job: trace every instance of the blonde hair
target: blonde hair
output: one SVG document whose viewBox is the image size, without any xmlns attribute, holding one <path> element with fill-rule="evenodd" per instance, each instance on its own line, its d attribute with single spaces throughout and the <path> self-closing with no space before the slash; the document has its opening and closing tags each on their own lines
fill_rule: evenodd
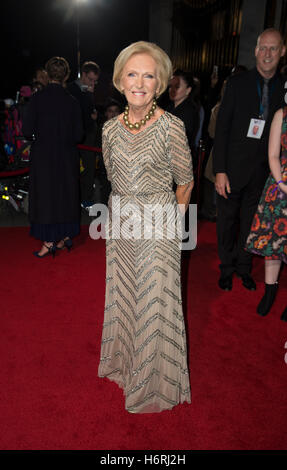
<svg viewBox="0 0 287 470">
<path fill-rule="evenodd" d="M 168 56 L 160 47 L 153 43 L 144 41 L 140 41 L 133 43 L 121 51 L 115 61 L 114 66 L 113 79 L 113 83 L 116 89 L 122 93 L 121 81 L 123 69 L 127 62 L 133 55 L 138 54 L 147 54 L 155 60 L 157 68 L 158 75 L 159 85 L 157 96 L 158 97 L 165 91 L 168 85 L 170 79 L 172 75 L 172 64 Z"/>
</svg>

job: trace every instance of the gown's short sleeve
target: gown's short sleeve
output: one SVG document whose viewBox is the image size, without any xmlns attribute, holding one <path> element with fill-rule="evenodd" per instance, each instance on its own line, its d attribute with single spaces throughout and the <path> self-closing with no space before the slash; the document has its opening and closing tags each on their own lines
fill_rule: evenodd
<svg viewBox="0 0 287 470">
<path fill-rule="evenodd" d="M 108 130 L 106 126 L 104 124 L 102 132 L 102 152 L 104 164 L 106 169 L 107 175 L 108 180 L 111 181 L 112 176 L 111 171 L 110 150 L 110 148 L 108 134 Z"/>
<path fill-rule="evenodd" d="M 169 129 L 168 144 L 168 156 L 174 180 L 177 185 L 184 185 L 193 180 L 193 174 L 192 159 L 191 154 L 186 135 L 184 123 L 177 118 L 173 118 L 170 123 Z"/>
</svg>

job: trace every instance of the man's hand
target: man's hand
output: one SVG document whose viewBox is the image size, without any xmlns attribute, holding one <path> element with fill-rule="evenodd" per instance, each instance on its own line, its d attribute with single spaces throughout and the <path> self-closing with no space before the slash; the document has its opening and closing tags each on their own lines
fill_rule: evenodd
<svg viewBox="0 0 287 470">
<path fill-rule="evenodd" d="M 226 173 L 217 173 L 216 176 L 215 184 L 215 188 L 218 194 L 222 196 L 227 199 L 228 198 L 227 194 L 228 192 L 230 195 L 231 191 L 230 185 L 228 177 Z"/>
</svg>

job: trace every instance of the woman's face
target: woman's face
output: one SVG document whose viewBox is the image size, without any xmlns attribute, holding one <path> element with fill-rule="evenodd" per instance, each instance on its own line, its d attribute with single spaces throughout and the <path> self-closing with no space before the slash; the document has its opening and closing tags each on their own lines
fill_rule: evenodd
<svg viewBox="0 0 287 470">
<path fill-rule="evenodd" d="M 182 102 L 187 98 L 190 93 L 192 88 L 187 85 L 184 79 L 180 76 L 174 76 L 171 80 L 169 88 L 169 95 L 170 99 L 174 102 L 175 106 L 179 105 Z"/>
<path fill-rule="evenodd" d="M 120 111 L 119 106 L 115 105 L 111 105 L 106 109 L 105 114 L 105 116 L 107 120 L 108 120 L 119 115 L 120 113 Z"/>
<path fill-rule="evenodd" d="M 124 66 L 121 79 L 121 87 L 129 105 L 138 108 L 145 108 L 150 106 L 159 88 L 159 83 L 156 62 L 151 56 L 145 53 L 138 53 L 131 56 Z"/>
</svg>

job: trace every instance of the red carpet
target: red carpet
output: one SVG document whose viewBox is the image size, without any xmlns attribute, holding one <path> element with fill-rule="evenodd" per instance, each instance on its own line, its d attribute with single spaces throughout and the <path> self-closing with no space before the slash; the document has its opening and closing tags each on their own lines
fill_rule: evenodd
<svg viewBox="0 0 287 470">
<path fill-rule="evenodd" d="M 198 246 L 192 254 L 186 274 L 187 320 L 190 351 L 191 380 L 193 399 L 192 405 L 181 405 L 172 410 L 153 415 L 131 415 L 125 411 L 122 392 L 115 384 L 97 377 L 104 302 L 105 266 L 104 242 L 90 240 L 87 227 L 83 229 L 73 251 L 59 253 L 54 260 L 50 257 L 40 260 L 31 255 L 41 244 L 29 237 L 27 228 L 0 228 L 1 259 L 0 398 L 0 450 L 47 449 L 175 450 L 242 449 L 279 450 L 287 448 L 286 417 L 287 364 L 284 360 L 286 352 L 287 324 L 280 320 L 280 315 L 287 302 L 287 269 L 282 271 L 279 293 L 271 313 L 265 318 L 259 317 L 255 312 L 258 301 L 263 292 L 264 267 L 263 259 L 255 259 L 253 273 L 259 289 L 254 293 L 243 288 L 239 279 L 235 278 L 233 292 L 223 292 L 217 287 L 218 267 L 214 224 L 203 222 L 199 225 Z"/>
</svg>

